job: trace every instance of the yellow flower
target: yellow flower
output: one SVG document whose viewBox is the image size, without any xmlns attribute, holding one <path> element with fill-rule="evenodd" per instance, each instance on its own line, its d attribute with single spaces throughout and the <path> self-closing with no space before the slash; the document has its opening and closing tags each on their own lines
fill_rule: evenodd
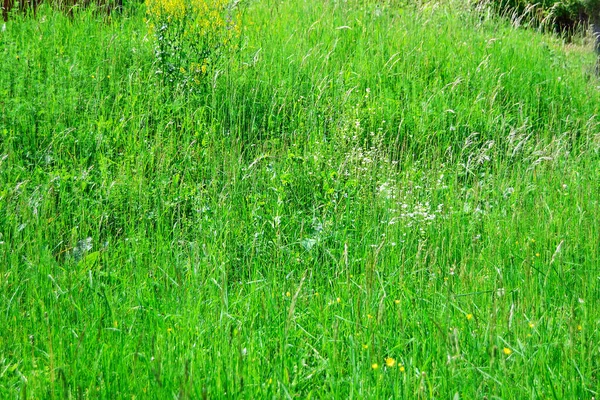
<svg viewBox="0 0 600 400">
<path fill-rule="evenodd" d="M 181 45 L 193 54 L 212 54 L 196 67 L 191 66 L 184 60 L 178 62 L 177 68 L 182 74 L 192 72 L 207 74 L 214 59 L 224 57 L 222 52 L 232 51 L 237 48 L 235 39 L 241 36 L 239 12 L 236 7 L 232 7 L 234 0 L 146 0 L 147 18 L 146 22 L 150 32 L 154 34 L 163 54 L 170 54 L 177 49 L 173 44 Z M 193 77 L 195 82 L 201 82 L 197 77 Z M 172 42 L 168 37 L 174 37 L 175 41 Z"/>
<path fill-rule="evenodd" d="M 376 363 L 374 363 L 371 365 L 372 369 L 377 370 L 379 367 L 380 366 Z"/>
<path fill-rule="evenodd" d="M 504 347 L 503 352 L 504 354 L 508 356 L 509 355 L 513 353 L 513 352 L 510 348 L 506 347 Z"/>
<path fill-rule="evenodd" d="M 336 300 L 337 303 L 341 303 L 341 299 L 339 296 Z"/>
<path fill-rule="evenodd" d="M 287 291 L 286 294 L 287 297 L 290 297 L 291 295 L 290 291 Z"/>
<path fill-rule="evenodd" d="M 470 321 L 473 317 L 473 314 L 470 313 L 466 315 L 466 319 Z"/>
<path fill-rule="evenodd" d="M 363 343 L 362 348 L 366 350 L 367 348 L 368 350 L 369 346 L 368 344 L 364 344 Z"/>
<path fill-rule="evenodd" d="M 532 322 L 529 322 L 528 325 L 530 328 L 534 328 L 535 326 L 536 325 Z"/>
<path fill-rule="evenodd" d="M 367 314 L 368 319 L 372 319 L 374 317 L 370 314 Z"/>
<path fill-rule="evenodd" d="M 577 325 L 577 329 L 578 331 L 582 331 L 583 328 L 582 325 Z"/>
<path fill-rule="evenodd" d="M 385 360 L 386 366 L 390 368 L 394 367 L 396 365 L 396 361 L 395 359 L 391 357 L 387 357 Z"/>
<path fill-rule="evenodd" d="M 167 332 L 170 333 L 174 332 L 173 331 L 173 329 L 169 327 L 168 329 L 167 327 Z"/>
<path fill-rule="evenodd" d="M 394 301 L 395 304 L 399 304 L 402 302 L 398 299 L 397 299 L 395 300 Z"/>
<path fill-rule="evenodd" d="M 400 372 L 404 373 L 405 371 L 405 367 L 403 365 L 399 365 L 399 368 Z"/>
</svg>

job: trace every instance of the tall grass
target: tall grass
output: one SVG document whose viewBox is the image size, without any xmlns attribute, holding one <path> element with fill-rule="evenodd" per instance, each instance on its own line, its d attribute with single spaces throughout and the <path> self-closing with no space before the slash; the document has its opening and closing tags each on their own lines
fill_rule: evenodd
<svg viewBox="0 0 600 400">
<path fill-rule="evenodd" d="M 531 32 L 513 30 L 508 23 L 450 4 L 407 5 L 394 2 L 325 2 L 308 0 L 291 2 L 259 1 L 245 5 L 241 50 L 211 75 L 205 90 L 189 94 L 174 91 L 157 76 L 153 39 L 144 20 L 145 9 L 131 6 L 109 24 L 90 10 L 69 18 L 42 7 L 36 18 L 11 19 L 0 39 L 0 397 L 203 398 L 238 397 L 398 398 L 405 397 L 593 397 L 598 393 L 600 193 L 598 89 L 592 53 Z"/>
</svg>

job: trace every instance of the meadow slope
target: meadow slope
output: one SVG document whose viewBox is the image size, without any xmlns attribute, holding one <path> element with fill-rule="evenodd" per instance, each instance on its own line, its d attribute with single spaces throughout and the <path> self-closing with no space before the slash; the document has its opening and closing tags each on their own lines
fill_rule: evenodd
<svg viewBox="0 0 600 400">
<path fill-rule="evenodd" d="M 556 38 L 514 28 L 484 11 L 476 12 L 456 2 L 409 5 L 394 1 L 260 0 L 243 4 L 239 50 L 217 67 L 194 93 L 169 87 L 156 73 L 154 37 L 149 33 L 144 6 L 130 4 L 109 22 L 88 10 L 70 18 L 42 6 L 35 18 L 14 17 L 0 30 L 0 398 L 515 398 L 598 398 L 600 383 L 600 94 L 591 49 L 565 45 Z"/>
</svg>

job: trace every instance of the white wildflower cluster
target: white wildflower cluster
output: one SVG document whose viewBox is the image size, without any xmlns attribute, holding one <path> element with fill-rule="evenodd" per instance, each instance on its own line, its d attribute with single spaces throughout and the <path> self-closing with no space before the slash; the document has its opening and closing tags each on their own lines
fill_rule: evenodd
<svg viewBox="0 0 600 400">
<path fill-rule="evenodd" d="M 400 204 L 400 209 L 398 214 L 390 219 L 387 223 L 389 225 L 393 225 L 404 221 L 405 226 L 410 227 L 417 225 L 429 225 L 438 217 L 443 214 L 443 204 L 439 204 L 434 210 L 429 201 L 423 202 L 418 201 L 411 205 L 404 203 Z"/>
</svg>

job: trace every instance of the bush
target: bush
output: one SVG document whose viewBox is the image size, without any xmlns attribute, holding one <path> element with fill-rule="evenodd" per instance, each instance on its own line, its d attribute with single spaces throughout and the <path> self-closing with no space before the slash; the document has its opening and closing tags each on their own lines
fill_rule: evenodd
<svg viewBox="0 0 600 400">
<path fill-rule="evenodd" d="M 149 27 L 156 41 L 156 50 L 157 72 L 169 86 L 192 90 L 201 87 L 205 77 L 238 47 L 237 43 L 240 36 L 237 3 L 233 3 L 229 0 L 146 0 Z"/>
<path fill-rule="evenodd" d="M 490 2 L 497 11 L 505 15 L 510 15 L 517 18 L 523 23 L 537 27 L 550 28 L 558 33 L 570 35 L 579 26 L 586 26 L 591 23 L 596 23 L 600 18 L 600 0 L 541 0 L 537 1 L 523 0 L 491 0 Z"/>
</svg>

